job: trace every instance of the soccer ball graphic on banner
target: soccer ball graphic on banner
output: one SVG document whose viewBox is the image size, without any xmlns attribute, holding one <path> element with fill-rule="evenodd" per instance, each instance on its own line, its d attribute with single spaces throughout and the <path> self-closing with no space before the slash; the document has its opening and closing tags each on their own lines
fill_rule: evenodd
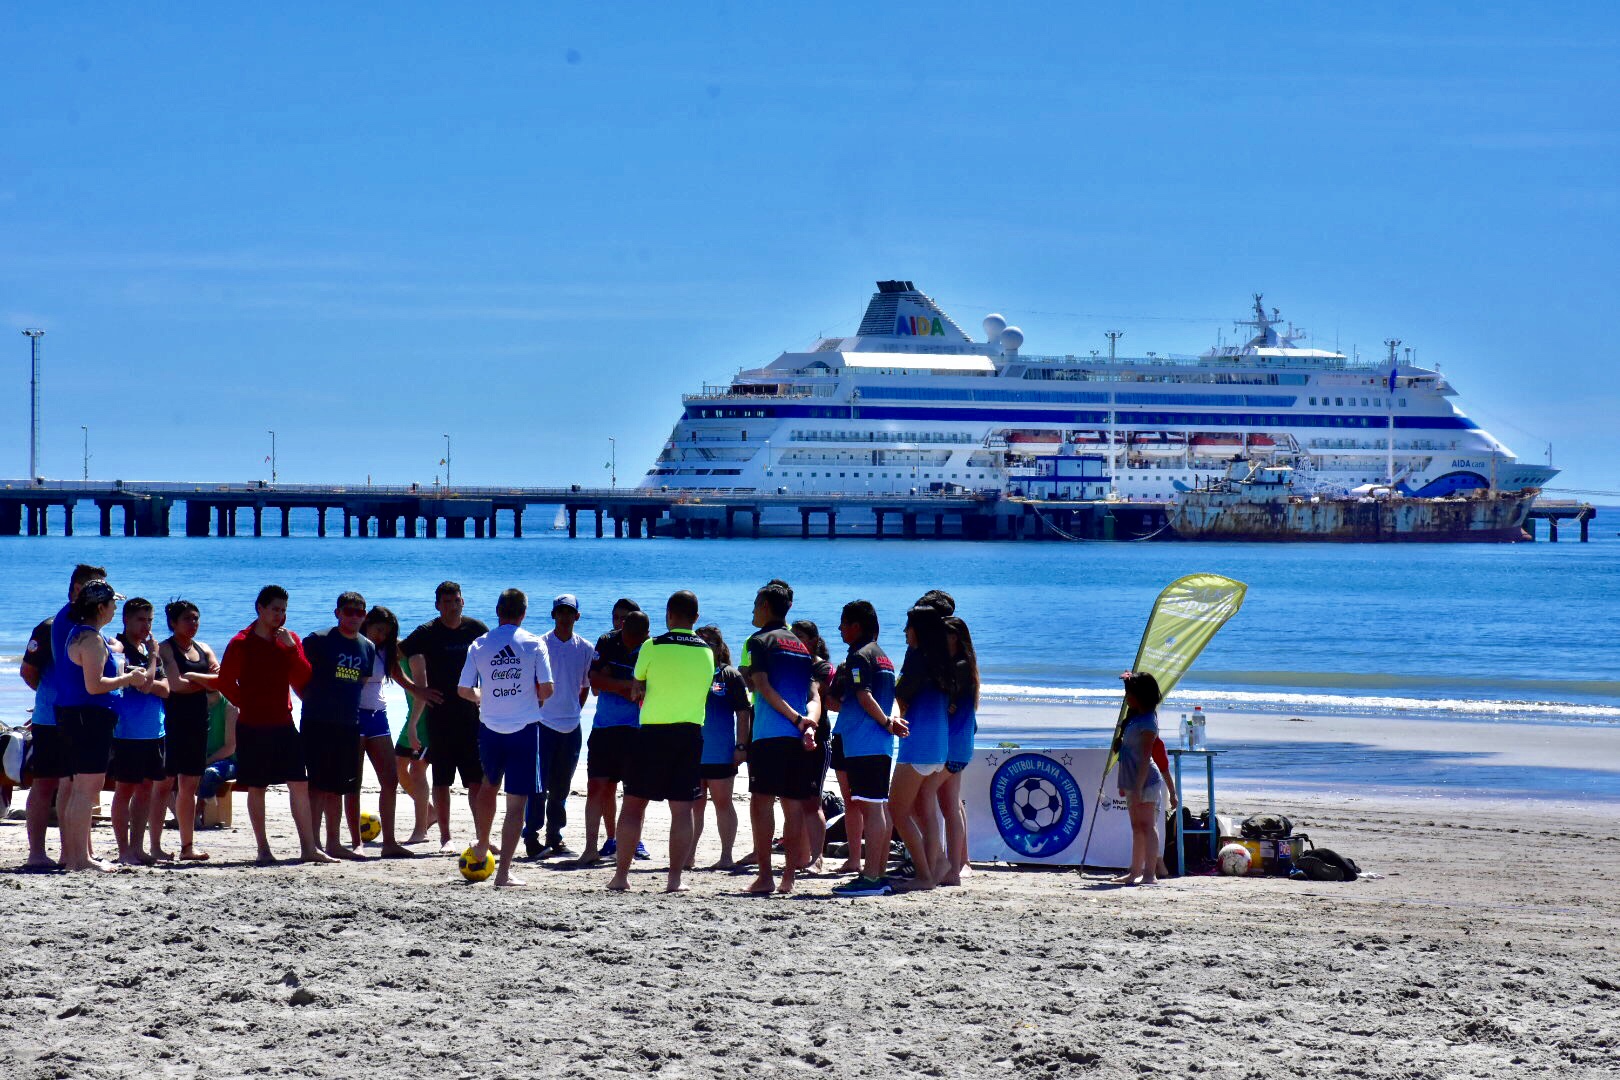
<svg viewBox="0 0 1620 1080">
<path fill-rule="evenodd" d="M 1055 785 L 1048 780 L 1038 776 L 1029 776 L 1017 782 L 1012 795 L 1012 803 L 1015 815 L 1024 828 L 1031 832 L 1038 832 L 1052 826 L 1062 817 L 1064 810 L 1063 801 Z"/>
</svg>

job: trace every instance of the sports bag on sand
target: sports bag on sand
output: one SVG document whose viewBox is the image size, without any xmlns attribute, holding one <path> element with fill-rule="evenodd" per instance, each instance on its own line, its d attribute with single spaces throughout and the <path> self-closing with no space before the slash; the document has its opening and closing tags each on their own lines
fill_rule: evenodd
<svg viewBox="0 0 1620 1080">
<path fill-rule="evenodd" d="M 1243 838 L 1255 840 L 1285 838 L 1292 834 L 1292 821 L 1283 815 L 1261 813 L 1252 815 L 1245 819 L 1240 827 L 1240 833 Z"/>
<path fill-rule="evenodd" d="M 1317 881 L 1355 881 L 1360 874 L 1360 867 L 1352 860 L 1342 856 L 1330 849 L 1314 848 L 1294 860 L 1294 868 L 1306 878 Z"/>
</svg>

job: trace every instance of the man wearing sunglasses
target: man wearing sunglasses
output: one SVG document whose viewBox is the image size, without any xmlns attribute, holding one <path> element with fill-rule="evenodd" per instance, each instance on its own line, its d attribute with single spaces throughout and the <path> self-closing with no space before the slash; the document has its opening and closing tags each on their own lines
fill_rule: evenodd
<svg viewBox="0 0 1620 1080">
<path fill-rule="evenodd" d="M 315 830 L 318 838 L 324 821 L 326 853 L 336 858 L 361 859 L 365 856 L 339 841 L 344 796 L 361 792 L 361 759 L 358 714 L 361 687 L 374 668 L 375 645 L 358 631 L 368 610 L 364 597 L 355 591 L 339 595 L 335 608 L 336 626 L 307 634 L 302 642 L 312 672 L 302 694 L 302 734 L 308 770 Z"/>
</svg>

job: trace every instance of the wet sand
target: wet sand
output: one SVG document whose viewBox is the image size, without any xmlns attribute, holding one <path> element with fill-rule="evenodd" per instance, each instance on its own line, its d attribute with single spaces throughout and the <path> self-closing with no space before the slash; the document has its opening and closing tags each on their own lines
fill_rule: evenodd
<svg viewBox="0 0 1620 1080">
<path fill-rule="evenodd" d="M 90 876 L 0 874 L 8 940 L 0 1041 L 6 1075 L 20 1078 L 237 1075 L 528 1076 L 1271 1076 L 1293 1073 L 1383 1077 L 1607 1076 L 1620 1067 L 1620 805 L 1498 803 L 1231 790 L 1223 800 L 1230 810 L 1282 809 L 1319 842 L 1354 857 L 1370 876 L 1344 884 L 1207 877 L 1126 890 L 1072 872 L 980 867 L 961 888 L 862 901 L 830 899 L 831 877 L 806 879 L 793 898 L 744 898 L 748 876 L 698 872 L 687 895 L 662 895 L 665 813 L 649 814 L 650 863 L 638 863 L 630 895 L 606 893 L 607 871 L 551 863 L 521 870 L 531 887 L 506 891 L 462 882 L 450 857 L 257 870 L 241 799 L 233 830 L 202 833 L 212 863 Z M 285 798 L 271 794 L 276 847 L 292 851 Z M 0 858 L 20 859 L 22 824 L 0 825 Z M 568 840 L 578 848 L 581 798 L 573 799 Z M 717 855 L 711 817 L 699 862 Z M 461 802 L 455 832 L 471 833 Z"/>
</svg>

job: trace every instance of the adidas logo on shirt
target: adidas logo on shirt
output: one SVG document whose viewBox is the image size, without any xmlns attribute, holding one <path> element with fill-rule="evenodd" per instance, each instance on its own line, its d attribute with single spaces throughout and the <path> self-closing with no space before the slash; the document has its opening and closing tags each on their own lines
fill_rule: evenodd
<svg viewBox="0 0 1620 1080">
<path fill-rule="evenodd" d="M 496 667 L 521 664 L 521 659 L 509 643 L 501 649 L 490 661 L 491 668 Z"/>
</svg>

